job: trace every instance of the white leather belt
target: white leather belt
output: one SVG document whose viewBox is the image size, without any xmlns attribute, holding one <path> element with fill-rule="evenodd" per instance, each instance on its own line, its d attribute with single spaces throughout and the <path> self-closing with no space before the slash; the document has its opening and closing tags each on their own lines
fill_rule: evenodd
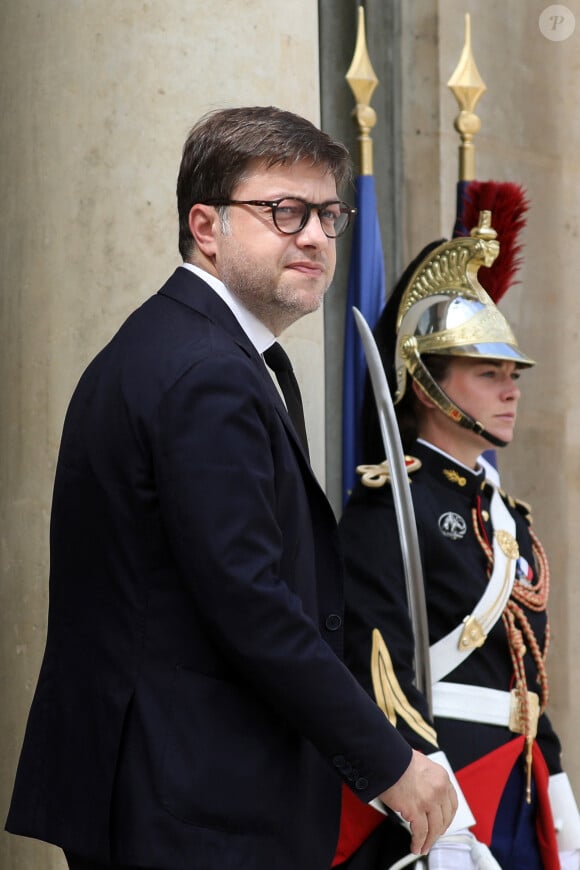
<svg viewBox="0 0 580 870">
<path fill-rule="evenodd" d="M 435 716 L 466 721 L 507 727 L 514 733 L 525 733 L 535 738 L 540 713 L 539 704 L 539 696 L 533 692 L 527 692 L 527 708 L 525 717 L 516 690 L 510 692 L 476 686 L 445 682 L 438 682 L 432 688 L 433 712 Z"/>
<path fill-rule="evenodd" d="M 435 716 L 502 726 L 508 726 L 510 718 L 511 697 L 510 692 L 476 686 L 445 682 L 438 682 L 432 688 L 433 712 Z"/>
</svg>

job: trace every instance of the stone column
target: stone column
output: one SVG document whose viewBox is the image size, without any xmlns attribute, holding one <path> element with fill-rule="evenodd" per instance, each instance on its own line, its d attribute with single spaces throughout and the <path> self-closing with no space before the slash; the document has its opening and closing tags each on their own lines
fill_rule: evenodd
<svg viewBox="0 0 580 870">
<path fill-rule="evenodd" d="M 0 14 L 0 70 L 2 101 L 0 117 L 1 189 L 0 238 L 3 286 L 0 349 L 2 428 L 0 435 L 1 620 L 0 819 L 5 820 L 14 773 L 44 646 L 47 600 L 49 510 L 54 469 L 65 407 L 82 369 L 134 307 L 156 290 L 179 262 L 174 189 L 182 144 L 192 123 L 208 109 L 230 105 L 277 104 L 319 121 L 317 8 L 310 0 L 221 0 L 215 4 L 196 0 L 94 0 L 90 4 L 73 0 L 4 0 Z M 303 382 L 314 466 L 323 474 L 323 360 L 322 315 L 313 315 L 294 328 L 287 340 Z M 2 833 L 0 840 L 0 866 L 5 870 L 47 870 L 64 866 L 59 849 Z"/>
</svg>

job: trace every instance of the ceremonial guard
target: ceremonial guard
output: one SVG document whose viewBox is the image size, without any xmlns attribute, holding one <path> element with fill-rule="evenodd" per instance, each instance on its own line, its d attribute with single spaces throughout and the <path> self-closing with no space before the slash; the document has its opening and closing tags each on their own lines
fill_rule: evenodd
<svg viewBox="0 0 580 870">
<path fill-rule="evenodd" d="M 430 245 L 406 271 L 382 312 L 375 335 L 394 401 L 407 464 L 423 576 L 420 590 L 428 619 L 429 692 L 418 690 L 416 676 L 417 651 L 404 568 L 405 541 L 400 540 L 396 508 L 374 396 L 368 389 L 363 416 L 366 461 L 339 525 L 347 568 L 346 605 L 346 660 L 354 674 L 408 741 L 426 754 L 442 757 L 455 773 L 460 797 L 459 824 L 436 843 L 428 858 L 428 868 L 496 867 L 531 870 L 580 867 L 580 817 L 569 782 L 561 766 L 561 745 L 546 712 L 549 691 L 546 661 L 550 636 L 547 609 L 550 576 L 546 554 L 533 529 L 530 507 L 491 483 L 479 456 L 488 447 L 503 447 L 512 440 L 520 394 L 519 373 L 535 363 L 520 350 L 508 323 L 477 280 L 478 268 L 492 265 L 500 247 L 488 211 L 470 236 Z M 406 866 L 403 829 L 378 811 L 346 796 L 336 866 L 380 869 Z"/>
</svg>

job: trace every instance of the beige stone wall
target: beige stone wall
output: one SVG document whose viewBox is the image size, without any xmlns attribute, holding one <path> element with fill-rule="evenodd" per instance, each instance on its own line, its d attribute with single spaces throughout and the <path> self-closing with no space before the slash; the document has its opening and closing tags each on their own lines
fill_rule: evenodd
<svg viewBox="0 0 580 870">
<path fill-rule="evenodd" d="M 577 287 L 580 267 L 579 225 L 580 177 L 580 60 L 580 2 L 567 2 L 567 7 L 576 17 L 576 31 L 566 40 L 552 41 L 539 28 L 539 17 L 548 3 L 493 0 L 483 4 L 474 0 L 413 0 L 403 4 L 405 73 L 403 80 L 405 193 L 403 216 L 408 259 L 430 240 L 451 233 L 454 218 L 458 136 L 452 128 L 458 105 L 446 84 L 457 63 L 463 43 L 465 11 L 471 14 L 473 52 L 480 72 L 488 88 L 477 106 L 483 127 L 477 137 L 476 175 L 479 179 L 511 180 L 525 185 L 531 201 L 520 284 L 511 289 L 500 305 L 515 329 L 520 344 L 539 364 L 522 378 L 523 395 L 515 443 L 500 454 L 503 481 L 511 493 L 533 504 L 536 530 L 549 554 L 552 579 L 550 606 L 553 637 L 548 662 L 551 690 L 550 712 L 564 744 L 564 764 L 580 797 L 580 751 L 576 737 L 580 718 L 579 667 L 576 652 L 580 618 L 577 566 L 580 562 L 580 537 L 577 530 L 580 504 L 580 429 L 579 358 L 580 298 Z"/>
<path fill-rule="evenodd" d="M 179 262 L 174 188 L 182 144 L 191 125 L 204 111 L 218 106 L 274 103 L 319 121 L 317 12 L 313 0 L 220 0 L 216 4 L 191 0 L 94 0 L 90 4 L 73 0 L 3 0 L 0 11 L 0 137 L 2 304 L 0 355 L 2 426 L 0 434 L 0 534 L 1 538 L 0 677 L 3 686 L 0 708 L 0 821 L 5 818 L 17 758 L 44 645 L 47 597 L 48 525 L 52 482 L 63 417 L 71 391 L 84 365 L 117 328 L 124 316 L 159 286 Z M 314 463 L 323 472 L 323 373 L 322 316 L 315 315 L 294 328 L 287 344 L 299 356 Z M 1 870 L 46 870 L 63 866 L 59 850 L 2 833 L 0 839 Z"/>
</svg>

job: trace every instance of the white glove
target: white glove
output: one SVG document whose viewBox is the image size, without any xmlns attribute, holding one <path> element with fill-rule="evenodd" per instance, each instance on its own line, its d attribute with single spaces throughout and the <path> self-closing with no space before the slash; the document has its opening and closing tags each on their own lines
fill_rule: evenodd
<svg viewBox="0 0 580 870">
<path fill-rule="evenodd" d="M 569 851 L 559 852 L 559 855 L 561 870 L 580 870 L 580 850 L 575 850 L 573 851 Z"/>
<path fill-rule="evenodd" d="M 472 861 L 470 846 L 466 843 L 450 843 L 444 842 L 445 838 L 441 838 L 434 845 L 430 851 L 428 857 L 428 866 L 429 870 L 474 870 L 475 866 Z"/>
<path fill-rule="evenodd" d="M 437 841 L 429 852 L 428 861 L 429 870 L 501 870 L 500 866 L 491 853 L 486 845 L 478 841 L 470 831 L 466 829 L 450 834 L 446 834 Z"/>
<path fill-rule="evenodd" d="M 562 772 L 550 776 L 548 788 L 550 803 L 553 815 L 559 852 L 562 860 L 569 860 L 577 856 L 580 849 L 580 813 L 567 775 Z M 561 865 L 572 868 L 578 868 L 578 863 Z"/>
</svg>

